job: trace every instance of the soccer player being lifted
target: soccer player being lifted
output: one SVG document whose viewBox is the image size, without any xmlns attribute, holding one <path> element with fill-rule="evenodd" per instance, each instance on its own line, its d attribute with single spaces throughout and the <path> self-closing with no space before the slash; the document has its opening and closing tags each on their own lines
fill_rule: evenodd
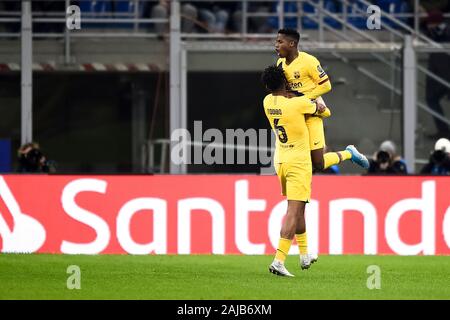
<svg viewBox="0 0 450 320">
<path fill-rule="evenodd" d="M 274 159 L 274 165 L 282 187 L 282 194 L 287 197 L 288 203 L 287 214 L 281 229 L 279 242 L 274 261 L 269 267 L 269 271 L 277 275 L 286 276 L 293 276 L 284 266 L 294 235 L 298 244 L 300 253 L 300 265 L 302 269 L 307 269 L 317 259 L 307 253 L 306 227 L 304 214 L 306 203 L 310 201 L 312 176 L 312 164 L 309 144 L 310 140 L 305 120 L 305 115 L 316 116 L 322 116 L 330 112 L 327 107 L 304 96 L 298 97 L 288 97 L 287 85 L 283 70 L 274 65 L 265 69 L 261 78 L 264 85 L 270 92 L 264 99 L 263 105 L 266 116 L 277 137 Z"/>
<path fill-rule="evenodd" d="M 305 52 L 298 51 L 298 46 L 300 35 L 295 29 L 280 29 L 278 33 L 275 45 L 275 50 L 279 57 L 276 65 L 283 70 L 291 93 L 297 95 L 303 95 L 310 99 L 315 100 L 320 104 L 326 105 L 321 96 L 331 90 L 331 84 L 327 74 L 322 68 L 319 61 L 313 56 Z M 324 153 L 325 140 L 323 122 L 322 118 L 331 115 L 328 113 L 321 116 L 306 116 L 306 123 L 309 134 L 312 164 L 315 170 L 321 170 L 326 169 L 348 159 L 366 169 L 369 168 L 369 161 L 352 145 L 347 146 L 344 151 Z"/>
</svg>

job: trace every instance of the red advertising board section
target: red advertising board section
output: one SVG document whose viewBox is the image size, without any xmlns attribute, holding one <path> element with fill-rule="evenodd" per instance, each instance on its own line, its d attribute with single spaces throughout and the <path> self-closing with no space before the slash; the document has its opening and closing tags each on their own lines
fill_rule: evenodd
<svg viewBox="0 0 450 320">
<path fill-rule="evenodd" d="M 130 254 L 273 254 L 287 203 L 281 195 L 278 179 L 274 176 L 226 175 L 148 176 L 87 176 L 5 175 L 0 177 L 0 247 L 3 252 L 24 252 Z M 391 254 L 414 255 L 450 254 L 450 177 L 373 177 L 351 176 L 313 176 L 312 202 L 307 205 L 307 221 L 310 250 L 325 254 Z"/>
</svg>

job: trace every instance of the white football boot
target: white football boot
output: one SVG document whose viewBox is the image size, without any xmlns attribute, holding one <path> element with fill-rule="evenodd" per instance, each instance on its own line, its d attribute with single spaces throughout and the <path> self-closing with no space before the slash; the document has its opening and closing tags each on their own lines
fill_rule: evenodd
<svg viewBox="0 0 450 320">
<path fill-rule="evenodd" d="M 286 268 L 282 262 L 276 260 L 275 259 L 269 267 L 269 272 L 273 273 L 273 274 L 281 276 L 294 277 L 294 275 L 289 272 Z"/>
<path fill-rule="evenodd" d="M 314 263 L 318 261 L 318 254 L 309 254 L 311 259 L 311 263 Z"/>
<path fill-rule="evenodd" d="M 318 255 L 308 253 L 310 254 L 300 255 L 300 266 L 302 270 L 309 269 L 311 265 L 317 261 L 318 261 Z"/>
</svg>

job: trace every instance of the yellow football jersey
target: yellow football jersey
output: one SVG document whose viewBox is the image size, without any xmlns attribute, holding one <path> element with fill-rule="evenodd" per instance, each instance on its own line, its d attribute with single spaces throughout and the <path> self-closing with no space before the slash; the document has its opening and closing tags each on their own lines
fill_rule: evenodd
<svg viewBox="0 0 450 320">
<path fill-rule="evenodd" d="M 290 89 L 294 91 L 300 92 L 308 96 L 308 94 L 318 86 L 329 80 L 327 74 L 322 68 L 318 59 L 308 53 L 299 51 L 297 58 L 292 61 L 288 66 L 285 58 L 279 58 L 277 62 L 277 66 L 281 67 L 284 71 L 287 80 L 289 84 Z M 316 97 L 308 97 L 315 99 Z"/>
<path fill-rule="evenodd" d="M 275 154 L 274 159 L 275 163 L 311 163 L 310 150 L 310 145 L 308 129 L 305 122 L 304 114 L 314 114 L 316 111 L 316 104 L 306 97 L 301 97 L 287 98 L 283 96 L 274 96 L 270 94 L 265 97 L 263 104 L 266 116 L 277 137 Z"/>
</svg>

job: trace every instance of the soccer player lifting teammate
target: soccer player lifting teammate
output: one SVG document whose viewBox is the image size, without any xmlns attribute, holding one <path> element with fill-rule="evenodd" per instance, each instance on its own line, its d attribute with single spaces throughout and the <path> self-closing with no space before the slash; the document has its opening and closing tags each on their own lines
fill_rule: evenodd
<svg viewBox="0 0 450 320">
<path fill-rule="evenodd" d="M 277 60 L 277 66 L 283 70 L 291 93 L 297 95 L 303 95 L 310 99 L 316 100 L 320 104 L 325 104 L 321 96 L 331 90 L 331 84 L 327 74 L 322 68 L 319 61 L 313 56 L 305 52 L 298 51 L 299 33 L 293 29 L 280 29 L 278 33 L 275 45 L 275 50 L 280 58 Z M 323 115 L 315 116 L 306 115 L 306 123 L 309 133 L 311 156 L 313 167 L 317 170 L 322 170 L 346 160 L 350 160 L 359 165 L 365 169 L 369 168 L 369 163 L 366 157 L 359 152 L 354 145 L 348 145 L 344 151 L 324 153 L 325 140 L 323 122 L 322 118 L 328 117 L 331 113 L 324 113 Z"/>
<path fill-rule="evenodd" d="M 283 71 L 276 66 L 270 66 L 264 70 L 261 80 L 270 93 L 265 98 L 263 103 L 266 116 L 272 128 L 276 133 L 277 138 L 274 158 L 275 168 L 281 183 L 283 195 L 288 198 L 288 206 L 286 218 L 281 229 L 279 242 L 275 259 L 268 269 L 272 273 L 283 276 L 294 276 L 283 266 L 291 246 L 292 240 L 295 236 L 300 252 L 300 264 L 302 269 L 307 269 L 317 259 L 308 253 L 307 244 L 306 227 L 304 213 L 306 204 L 310 199 L 311 194 L 312 166 L 309 143 L 309 135 L 305 120 L 305 115 L 322 116 L 330 112 L 327 107 L 304 96 L 300 97 L 288 97 L 287 84 Z"/>
</svg>

